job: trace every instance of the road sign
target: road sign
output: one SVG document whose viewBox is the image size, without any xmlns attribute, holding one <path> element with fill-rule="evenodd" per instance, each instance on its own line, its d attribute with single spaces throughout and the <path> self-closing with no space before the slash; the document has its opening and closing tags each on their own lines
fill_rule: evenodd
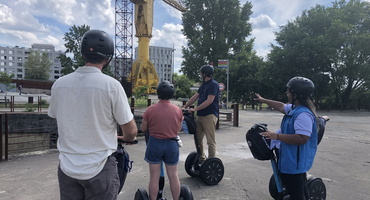
<svg viewBox="0 0 370 200">
<path fill-rule="evenodd" d="M 218 60 L 218 68 L 228 68 L 229 62 L 228 60 Z"/>
<path fill-rule="evenodd" d="M 223 83 L 219 83 L 219 91 L 223 91 L 225 89 L 225 85 Z"/>
</svg>

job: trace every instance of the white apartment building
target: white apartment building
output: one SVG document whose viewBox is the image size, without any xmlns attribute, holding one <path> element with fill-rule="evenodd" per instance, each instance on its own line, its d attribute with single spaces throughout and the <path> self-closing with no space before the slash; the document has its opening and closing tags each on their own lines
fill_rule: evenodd
<svg viewBox="0 0 370 200">
<path fill-rule="evenodd" d="M 28 57 L 31 51 L 46 52 L 49 56 L 52 62 L 50 69 L 49 76 L 49 80 L 54 80 L 58 79 L 61 75 L 61 69 L 62 69 L 60 61 L 57 57 L 64 52 L 60 51 L 55 51 L 54 45 L 46 44 L 32 44 L 31 48 L 19 47 L 18 46 L 12 47 L 0 47 L 0 71 L 15 75 L 14 78 L 19 79 L 25 79 L 25 71 L 24 64 Z"/>
<path fill-rule="evenodd" d="M 174 50 L 173 48 L 154 46 L 150 46 L 149 49 L 149 59 L 154 65 L 159 78 L 159 82 L 166 80 L 172 82 L 172 76 L 174 72 L 174 64 L 173 58 Z M 136 46 L 135 51 L 135 60 L 137 59 L 138 49 Z"/>
</svg>

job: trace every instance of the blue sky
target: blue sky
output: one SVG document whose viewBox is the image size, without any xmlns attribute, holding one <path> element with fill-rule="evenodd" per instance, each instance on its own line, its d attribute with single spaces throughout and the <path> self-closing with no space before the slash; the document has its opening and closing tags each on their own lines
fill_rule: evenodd
<svg viewBox="0 0 370 200">
<path fill-rule="evenodd" d="M 10 46 L 31 47 L 32 44 L 37 43 L 53 44 L 57 50 L 65 50 L 63 37 L 70 27 L 74 25 L 88 25 L 93 29 L 102 29 L 114 36 L 115 28 L 115 0 L 0 0 L 0 46 Z M 251 0 L 253 7 L 253 14 L 250 19 L 253 25 L 252 37 L 255 37 L 255 49 L 258 55 L 264 57 L 270 52 L 269 44 L 274 42 L 274 32 L 278 31 L 279 27 L 293 20 L 301 14 L 303 10 L 309 9 L 313 7 L 317 4 L 331 6 L 331 0 Z M 154 46 L 174 47 L 176 49 L 175 54 L 175 72 L 179 70 L 182 60 L 181 47 L 186 45 L 186 39 L 181 33 L 181 13 L 160 0 L 154 0 L 154 20 L 153 37 L 150 44 Z M 137 43 L 137 38 L 134 38 L 134 48 Z M 240 4 L 244 4 L 247 0 L 240 0 Z"/>
</svg>

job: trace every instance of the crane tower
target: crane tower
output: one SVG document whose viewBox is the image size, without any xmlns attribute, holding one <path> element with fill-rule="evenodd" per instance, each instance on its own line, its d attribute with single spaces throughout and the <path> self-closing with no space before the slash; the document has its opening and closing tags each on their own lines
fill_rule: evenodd
<svg viewBox="0 0 370 200">
<path fill-rule="evenodd" d="M 153 0 L 130 0 L 135 6 L 134 11 L 134 17 L 132 17 L 132 9 L 130 9 L 128 0 L 116 0 L 116 40 L 118 38 L 120 39 L 116 43 L 116 58 L 119 52 L 118 62 L 121 62 L 127 65 L 115 65 L 115 70 L 119 73 L 121 69 L 118 67 L 123 66 L 122 70 L 127 70 L 123 73 L 131 82 L 133 91 L 139 87 L 143 86 L 147 86 L 147 93 L 155 93 L 156 86 L 158 85 L 158 76 L 153 63 L 149 59 L 149 43 L 152 36 L 153 18 Z M 132 20 L 130 24 L 129 19 L 134 19 L 136 35 L 134 36 L 138 37 L 138 59 L 129 67 L 130 61 L 132 64 L 132 31 L 131 32 L 127 29 L 132 26 Z M 162 0 L 167 4 L 182 12 L 186 11 L 185 7 L 177 0 Z M 126 41 L 130 41 L 131 43 L 127 42 L 122 42 L 123 46 L 121 47 L 119 43 L 122 39 Z M 124 30 L 117 33 L 117 29 L 120 30 L 123 26 Z M 117 2 L 119 3 L 124 6 L 117 6 Z M 127 75 L 129 68 L 131 73 Z M 130 49 L 131 52 L 125 51 Z M 117 20 L 117 16 L 121 17 Z M 127 38 L 131 35 L 131 39 Z M 120 8 L 123 8 L 122 12 Z"/>
<path fill-rule="evenodd" d="M 120 80 L 126 92 L 127 96 L 131 97 L 132 91 L 132 85 L 130 76 L 132 67 L 133 59 L 133 3 L 129 0 L 116 0 L 115 3 L 115 48 L 114 71 L 114 77 L 118 80 Z"/>
</svg>

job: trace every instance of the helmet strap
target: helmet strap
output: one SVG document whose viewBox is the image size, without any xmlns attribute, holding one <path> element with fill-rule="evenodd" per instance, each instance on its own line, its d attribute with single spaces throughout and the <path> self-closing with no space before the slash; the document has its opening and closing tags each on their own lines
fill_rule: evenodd
<svg viewBox="0 0 370 200">
<path fill-rule="evenodd" d="M 292 96 L 292 106 L 291 108 L 292 110 L 296 107 L 295 102 L 299 99 L 295 96 L 298 96 L 296 94 L 292 93 L 291 92 Z"/>
<path fill-rule="evenodd" d="M 114 56 L 110 56 L 107 61 L 107 63 L 103 66 L 102 70 L 104 70 L 109 64 L 113 57 Z"/>
<path fill-rule="evenodd" d="M 206 82 L 205 77 L 206 79 L 206 76 L 203 72 L 202 75 L 203 82 Z"/>
</svg>

